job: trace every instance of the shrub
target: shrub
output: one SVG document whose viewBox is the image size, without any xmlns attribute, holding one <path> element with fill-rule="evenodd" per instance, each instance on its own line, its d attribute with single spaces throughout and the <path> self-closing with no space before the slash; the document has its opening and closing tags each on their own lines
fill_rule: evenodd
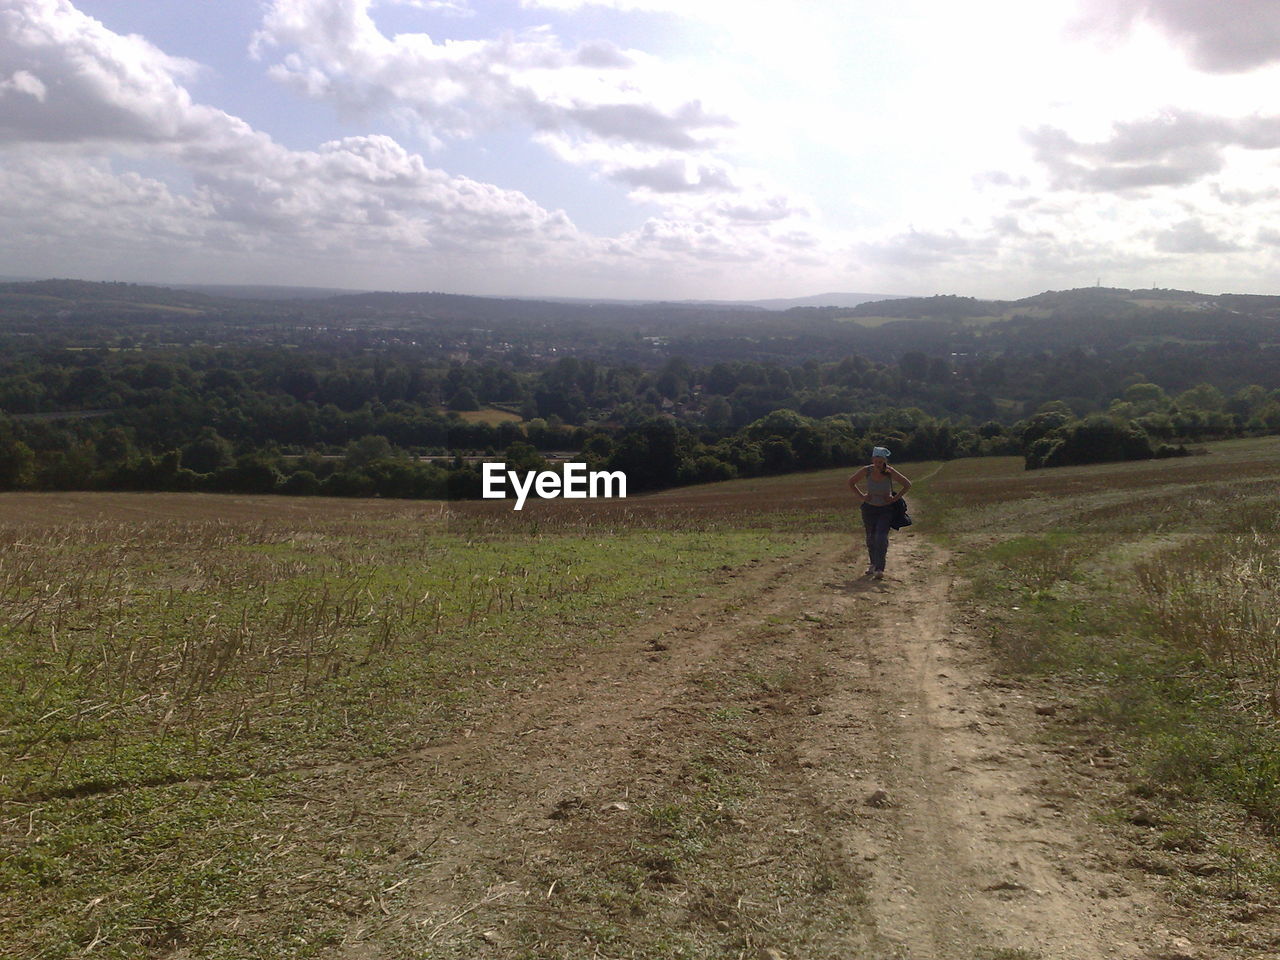
<svg viewBox="0 0 1280 960">
<path fill-rule="evenodd" d="M 1024 452 L 1026 469 L 1131 460 L 1150 459 L 1153 455 L 1151 440 L 1143 430 L 1131 421 L 1122 421 L 1099 415 L 1067 423 L 1052 430 L 1032 443 Z"/>
</svg>

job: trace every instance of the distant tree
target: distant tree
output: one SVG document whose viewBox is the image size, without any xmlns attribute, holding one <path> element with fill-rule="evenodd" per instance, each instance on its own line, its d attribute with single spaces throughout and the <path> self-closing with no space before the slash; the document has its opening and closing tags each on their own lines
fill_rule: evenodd
<svg viewBox="0 0 1280 960">
<path fill-rule="evenodd" d="M 711 394 L 722 395 L 729 395 L 738 386 L 738 379 L 735 371 L 729 363 L 719 362 L 712 365 L 702 376 L 702 382 L 706 391 Z"/>
<path fill-rule="evenodd" d="M 262 454 L 250 454 L 237 459 L 233 465 L 222 470 L 215 474 L 211 482 L 214 490 L 258 494 L 275 492 L 283 483 L 283 478 L 275 464 Z"/>
<path fill-rule="evenodd" d="M 1026 449 L 1043 437 L 1071 422 L 1073 418 L 1069 413 L 1058 410 L 1051 410 L 1044 412 L 1038 413 L 1026 421 L 1019 423 L 1016 427 L 1022 446 Z"/>
<path fill-rule="evenodd" d="M 910 380 L 924 380 L 929 375 L 929 359 L 924 353 L 917 351 L 909 351 L 900 358 L 898 366 L 902 376 Z"/>
<path fill-rule="evenodd" d="M 101 369 L 95 366 L 78 370 L 71 378 L 63 392 L 62 398 L 65 403 L 83 408 L 100 403 L 107 390 L 108 384 L 107 378 Z"/>
<path fill-rule="evenodd" d="M 370 435 L 351 442 L 346 449 L 344 459 L 344 465 L 348 470 L 357 471 L 378 460 L 390 458 L 394 455 L 394 448 L 390 442 L 385 436 L 377 435 Z"/>
<path fill-rule="evenodd" d="M 654 417 L 633 428 L 626 430 L 617 441 L 608 465 L 610 470 L 621 470 L 627 474 L 629 489 L 655 489 L 671 485 L 676 481 L 684 452 L 690 441 L 687 432 L 668 417 Z"/>
<path fill-rule="evenodd" d="M 797 460 L 796 453 L 791 444 L 787 439 L 777 436 L 771 436 L 761 441 L 760 446 L 765 471 L 771 473 L 779 473 L 794 469 L 801 465 Z"/>
<path fill-rule="evenodd" d="M 7 490 L 21 489 L 30 485 L 34 480 L 35 456 L 30 447 L 10 433 L 0 430 L 0 489 Z"/>
<path fill-rule="evenodd" d="M 1154 451 L 1150 438 L 1137 424 L 1104 416 L 1094 416 L 1064 425 L 1039 438 L 1026 450 L 1025 459 L 1026 469 L 1095 463 L 1102 463 L 1152 458 Z"/>
<path fill-rule="evenodd" d="M 39 411 L 45 396 L 45 390 L 40 384 L 25 375 L 0 379 L 0 411 L 11 413 L 30 413 Z"/>
<path fill-rule="evenodd" d="M 98 458 L 105 464 L 114 464 L 127 462 L 136 452 L 132 441 L 126 431 L 120 427 L 111 427 L 96 439 Z"/>
<path fill-rule="evenodd" d="M 240 374 L 233 370 L 222 368 L 214 368 L 204 375 L 202 386 L 207 390 L 226 392 L 233 395 L 242 394 L 246 388 L 244 381 Z"/>
<path fill-rule="evenodd" d="M 708 427 L 714 431 L 721 432 L 728 430 L 732 422 L 733 410 L 731 405 L 723 396 L 714 396 L 707 402 L 704 412 L 704 419 Z"/>
<path fill-rule="evenodd" d="M 735 479 L 738 475 L 738 470 L 734 465 L 710 454 L 704 454 L 691 460 L 684 461 L 681 466 L 678 478 L 681 482 L 692 483 L 702 483 L 717 482 Z"/>
<path fill-rule="evenodd" d="M 1151 412 L 1167 410 L 1170 404 L 1170 400 L 1163 388 L 1155 384 L 1143 382 L 1131 385 L 1126 388 L 1122 396 L 1123 400 L 1132 405 L 1134 414 L 1138 415 Z"/>
<path fill-rule="evenodd" d="M 592 433 L 584 443 L 581 451 L 586 461 L 594 466 L 601 466 L 607 463 L 612 455 L 615 447 L 613 439 L 606 433 Z"/>
<path fill-rule="evenodd" d="M 97 465 L 97 454 L 95 445 L 89 440 L 73 441 L 63 450 L 56 452 L 39 466 L 35 484 L 39 489 L 52 490 L 81 490 L 92 488 Z"/>
<path fill-rule="evenodd" d="M 1261 432 L 1280 432 L 1280 401 L 1270 400 L 1249 419 L 1248 426 L 1252 429 Z"/>
<path fill-rule="evenodd" d="M 326 496 L 349 497 L 366 497 L 373 496 L 376 491 L 376 481 L 363 472 L 344 469 L 332 474 L 321 483 L 321 493 Z"/>
<path fill-rule="evenodd" d="M 181 449 L 181 462 L 183 466 L 197 473 L 211 474 L 231 466 L 234 461 L 234 450 L 232 444 L 211 427 L 203 427 L 196 438 Z"/>
<path fill-rule="evenodd" d="M 476 499 L 481 496 L 482 488 L 482 481 L 479 469 L 469 466 L 464 466 L 452 470 L 448 476 L 446 486 L 447 495 L 449 499 Z"/>
<path fill-rule="evenodd" d="M 504 458 L 508 469 L 518 471 L 542 471 L 548 468 L 547 461 L 542 457 L 534 446 L 526 442 L 516 442 L 507 447 L 504 454 Z"/>
<path fill-rule="evenodd" d="M 1255 384 L 1251 384 L 1240 389 L 1228 400 L 1226 410 L 1246 421 L 1250 418 L 1267 403 L 1267 393 L 1262 387 Z"/>
<path fill-rule="evenodd" d="M 681 399 L 688 389 L 687 381 L 677 373 L 668 369 L 660 373 L 654 381 L 655 388 L 660 395 L 668 399 L 674 400 Z"/>
<path fill-rule="evenodd" d="M 1177 404 L 1182 410 L 1193 410 L 1207 412 L 1217 412 L 1225 410 L 1226 404 L 1226 399 L 1221 390 L 1211 384 L 1201 383 L 1178 395 Z"/>
<path fill-rule="evenodd" d="M 321 490 L 321 483 L 313 471 L 305 469 L 300 469 L 291 473 L 286 477 L 281 489 L 283 493 L 295 496 L 309 496 L 318 494 Z"/>
<path fill-rule="evenodd" d="M 447 405 L 449 410 L 460 411 L 475 411 L 480 409 L 480 404 L 473 389 L 469 386 L 463 386 L 450 396 Z"/>
</svg>

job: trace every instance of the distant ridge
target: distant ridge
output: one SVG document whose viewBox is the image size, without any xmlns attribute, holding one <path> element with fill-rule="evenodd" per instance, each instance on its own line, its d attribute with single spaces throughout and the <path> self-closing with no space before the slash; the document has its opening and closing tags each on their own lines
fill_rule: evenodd
<svg viewBox="0 0 1280 960">
<path fill-rule="evenodd" d="M 229 284 L 169 284 L 163 285 L 173 289 L 195 292 L 217 297 L 252 300 L 319 300 L 339 296 L 366 293 L 371 291 L 358 289 L 252 284 L 233 285 Z"/>
<path fill-rule="evenodd" d="M 848 292 L 833 292 L 796 298 L 782 298 L 742 301 L 742 303 L 770 310 L 786 310 L 799 307 L 825 307 L 852 308 L 864 303 L 900 299 L 905 299 L 907 295 L 858 293 Z"/>
<path fill-rule="evenodd" d="M 750 308 L 774 311 L 784 311 L 796 308 L 808 307 L 825 308 L 852 308 L 865 303 L 901 299 L 905 299 L 907 295 L 887 294 L 876 294 L 845 292 L 833 292 L 794 298 L 779 298 L 748 300 L 690 300 L 674 301 L 682 305 L 705 307 Z"/>
<path fill-rule="evenodd" d="M 794 312 L 792 320 L 869 318 L 913 321 L 948 322 L 1039 319 L 1048 312 L 1097 318 L 1134 315 L 1134 311 L 1220 311 L 1220 317 L 1243 316 L 1280 320 L 1280 296 L 1249 294 L 1210 294 L 1167 288 L 1131 289 L 1099 286 L 1046 291 L 1016 300 L 985 299 L 948 294 L 923 297 L 894 294 L 834 292 L 803 297 L 748 300 L 660 300 L 517 296 L 482 296 L 436 292 L 361 291 L 299 286 L 186 284 L 156 285 L 117 281 L 88 281 L 65 279 L 7 282 L 0 279 L 0 310 L 32 315 L 62 309 L 84 310 L 107 306 L 116 311 L 165 313 L 177 310 L 200 313 L 242 310 L 247 303 L 268 313 L 309 308 L 313 303 L 318 309 L 435 312 L 484 318 L 498 308 L 494 317 L 557 317 L 557 305 L 591 313 L 612 308 L 695 317 L 735 313 L 744 316 Z"/>
<path fill-rule="evenodd" d="M 851 308 L 869 302 L 906 299 L 908 295 L 848 292 L 830 292 L 811 296 L 746 300 L 714 299 L 667 300 L 660 298 L 627 298 L 515 295 L 456 295 L 488 300 L 513 300 L 552 303 L 651 306 L 655 304 L 781 311 L 799 307 Z M 136 288 L 163 289 L 196 293 L 211 297 L 253 301 L 324 300 L 337 297 L 375 294 L 414 295 L 428 291 L 389 291 L 367 288 L 340 288 L 263 284 L 154 283 L 58 280 L 59 283 L 82 283 L 81 292 L 86 294 L 95 285 L 102 289 L 127 285 Z M 0 276 L 0 284 L 25 284 L 50 282 L 40 278 Z"/>
</svg>

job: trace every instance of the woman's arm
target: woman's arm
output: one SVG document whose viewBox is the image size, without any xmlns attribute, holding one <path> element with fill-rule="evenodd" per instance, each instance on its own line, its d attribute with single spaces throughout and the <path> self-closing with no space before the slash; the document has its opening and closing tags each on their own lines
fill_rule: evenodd
<svg viewBox="0 0 1280 960">
<path fill-rule="evenodd" d="M 891 475 L 899 481 L 900 485 L 899 489 L 891 496 L 890 501 L 901 499 L 910 488 L 912 484 L 910 480 L 893 468 L 888 468 Z"/>
<path fill-rule="evenodd" d="M 857 485 L 866 477 L 868 467 L 862 467 L 849 477 L 847 484 L 850 490 L 860 497 L 863 501 L 867 500 L 869 495 Z"/>
</svg>

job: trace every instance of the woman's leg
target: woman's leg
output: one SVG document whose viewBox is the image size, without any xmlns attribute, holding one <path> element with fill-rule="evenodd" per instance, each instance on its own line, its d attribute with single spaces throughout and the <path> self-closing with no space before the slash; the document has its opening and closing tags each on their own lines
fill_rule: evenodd
<svg viewBox="0 0 1280 960">
<path fill-rule="evenodd" d="M 877 571 L 883 572 L 886 565 L 890 526 L 892 518 L 891 508 L 883 508 L 875 518 L 875 522 L 871 532 L 871 562 Z"/>
<path fill-rule="evenodd" d="M 870 505 L 864 503 L 861 508 L 862 519 L 864 524 L 865 538 L 869 564 L 867 573 L 871 573 L 876 568 L 876 526 L 877 522 L 874 510 Z"/>
</svg>

